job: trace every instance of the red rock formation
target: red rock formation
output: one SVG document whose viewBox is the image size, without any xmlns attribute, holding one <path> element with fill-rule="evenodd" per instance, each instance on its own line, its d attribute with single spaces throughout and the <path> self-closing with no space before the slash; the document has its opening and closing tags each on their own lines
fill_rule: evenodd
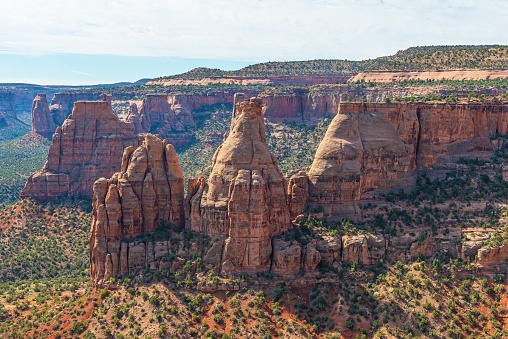
<svg viewBox="0 0 508 339">
<path fill-rule="evenodd" d="M 108 102 L 111 107 L 112 103 L 112 95 L 110 94 L 106 94 L 104 93 L 100 95 L 100 100 L 103 101 Z"/>
<path fill-rule="evenodd" d="M 233 90 L 211 90 L 209 91 L 203 91 L 202 93 L 190 94 L 182 94 L 176 93 L 168 96 L 168 101 L 171 106 L 176 105 L 180 105 L 190 110 L 194 116 L 198 116 L 209 113 L 205 112 L 200 112 L 199 109 L 207 106 L 211 106 L 221 104 L 234 103 L 234 96 L 237 91 Z M 259 90 L 252 90 L 250 91 L 243 91 L 243 95 L 247 98 L 255 96 L 262 92 Z"/>
<path fill-rule="evenodd" d="M 298 90 L 291 94 L 265 94 L 261 95 L 263 102 L 263 113 L 266 118 L 272 121 L 282 121 L 301 120 L 313 118 L 333 117 L 337 112 L 337 108 L 341 100 L 341 96 L 338 92 L 324 93 L 313 93 L 306 89 Z M 345 102 L 347 95 L 344 99 Z"/>
<path fill-rule="evenodd" d="M 101 93 L 99 92 L 91 92 L 75 93 L 66 92 L 62 93 L 56 93 L 53 97 L 49 106 L 50 112 L 56 125 L 61 126 L 63 123 L 72 112 L 74 103 L 78 101 L 99 100 Z"/>
<path fill-rule="evenodd" d="M 271 238 L 287 230 L 290 226 L 289 211 L 286 200 L 285 181 L 278 168 L 277 161 L 271 156 L 266 143 L 266 135 L 262 112 L 262 101 L 256 97 L 245 101 L 236 106 L 237 114 L 228 138 L 219 148 L 214 156 L 210 175 L 207 182 L 202 181 L 192 189 L 197 191 L 190 200 L 190 229 L 194 232 L 228 236 L 224 244 L 221 266 L 221 273 L 226 276 L 233 272 L 247 271 L 252 272 L 268 269 L 270 265 L 271 245 Z"/>
<path fill-rule="evenodd" d="M 308 197 L 308 176 L 304 171 L 300 171 L 300 172 L 292 176 L 289 181 L 288 188 L 288 203 L 290 215 L 292 220 L 296 218 L 304 209 L 307 203 Z"/>
<path fill-rule="evenodd" d="M 31 175 L 21 193 L 21 197 L 28 197 L 32 196 L 39 200 L 50 199 L 68 194 L 77 195 L 92 196 L 93 183 L 99 178 L 105 176 L 110 176 L 120 169 L 123 149 L 128 146 L 138 146 L 138 137 L 134 135 L 133 125 L 120 121 L 112 111 L 108 102 L 76 102 L 72 113 L 62 126 L 57 128 L 50 147 L 46 164 L 42 170 Z"/>
<path fill-rule="evenodd" d="M 476 80 L 474 81 L 490 79 L 508 79 L 508 70 L 492 69 L 472 69 L 468 70 L 441 70 L 419 71 L 370 71 L 362 72 L 350 78 L 347 82 L 357 82 L 362 81 L 366 82 L 387 83 L 398 81 L 416 80 L 431 81 L 439 81 L 443 79 L 459 81 L 468 80 Z"/>
<path fill-rule="evenodd" d="M 51 138 L 56 129 L 56 126 L 50 113 L 48 103 L 46 98 L 46 94 L 38 94 L 33 101 L 31 114 L 32 126 L 32 133 L 36 133 L 46 138 Z"/>
<path fill-rule="evenodd" d="M 115 173 L 111 179 L 101 178 L 94 183 L 93 215 L 92 232 L 90 243 L 91 280 L 96 284 L 101 280 L 130 272 L 136 268 L 150 267 L 150 264 L 163 255 L 168 253 L 168 242 L 141 243 L 121 241 L 126 238 L 131 239 L 138 235 L 156 231 L 161 223 L 183 226 L 184 216 L 183 195 L 184 191 L 183 178 L 174 147 L 158 137 L 146 134 L 142 143 L 135 151 L 132 146 L 126 148 L 123 154 L 120 172 Z"/>
<path fill-rule="evenodd" d="M 136 103 L 131 103 L 129 107 L 128 114 L 126 118 L 126 122 L 132 123 L 134 127 L 134 133 L 137 134 L 142 133 L 143 131 L 141 124 L 140 115 L 138 111 L 138 107 L 137 107 Z"/>
<path fill-rule="evenodd" d="M 386 255 L 386 249 L 389 243 L 380 235 L 360 235 L 356 236 L 342 236 L 342 261 L 350 264 L 354 262 L 366 265 L 375 265 L 380 259 L 384 259 Z"/>
<path fill-rule="evenodd" d="M 324 206 L 326 217 L 337 217 L 349 202 L 357 201 L 396 187 L 411 187 L 416 170 L 452 170 L 460 157 L 489 159 L 493 150 L 490 135 L 508 132 L 508 105 L 492 103 L 427 104 L 423 103 L 342 103 L 316 153 L 314 161 L 309 171 L 309 202 Z"/>
</svg>

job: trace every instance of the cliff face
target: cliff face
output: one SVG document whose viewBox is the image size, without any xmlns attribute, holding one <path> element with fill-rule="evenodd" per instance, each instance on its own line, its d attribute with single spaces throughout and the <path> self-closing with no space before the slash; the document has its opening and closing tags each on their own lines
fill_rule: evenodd
<svg viewBox="0 0 508 339">
<path fill-rule="evenodd" d="M 229 103 L 233 103 L 234 99 L 234 96 L 237 91 L 233 90 L 225 90 L 219 91 L 215 90 L 213 91 L 209 91 L 197 94 L 178 94 L 178 93 L 169 95 L 168 98 L 170 105 L 179 105 L 183 106 L 192 111 L 195 116 L 199 116 L 201 112 L 193 112 L 204 106 L 210 106 L 218 104 Z M 261 91 L 259 90 L 253 90 L 251 91 L 243 91 L 244 95 L 248 98 L 258 95 Z"/>
<path fill-rule="evenodd" d="M 121 122 L 113 112 L 108 102 L 81 102 L 74 103 L 73 113 L 67 118 L 62 126 L 57 128 L 53 136 L 53 140 L 48 153 L 48 159 L 43 169 L 30 176 L 20 197 L 34 197 L 41 200 L 50 199 L 68 194 L 92 196 L 92 189 L 94 181 L 98 178 L 111 175 L 120 169 L 120 165 L 124 148 L 130 146 L 138 147 L 138 137 L 134 135 L 134 130 L 132 124 Z"/>
<path fill-rule="evenodd" d="M 312 118 L 333 117 L 337 112 L 337 108 L 341 99 L 341 95 L 337 93 L 328 93 L 324 94 L 310 93 L 304 91 L 300 91 L 290 95 L 282 95 L 278 94 L 262 95 L 263 105 L 263 113 L 266 118 L 273 121 L 292 120 L 300 120 Z M 345 97 L 344 101 L 348 99 Z"/>
<path fill-rule="evenodd" d="M 0 92 L 0 113 L 5 117 L 16 119 L 17 118 L 16 111 L 16 106 L 15 95 L 11 92 Z"/>
<path fill-rule="evenodd" d="M 38 94 L 33 101 L 31 113 L 32 127 L 32 133 L 36 133 L 41 135 L 46 138 L 50 139 L 56 129 L 56 126 L 50 113 L 48 104 L 46 94 Z"/>
<path fill-rule="evenodd" d="M 186 126 L 191 127 L 195 127 L 190 110 L 183 106 L 174 103 L 170 103 L 168 95 L 147 95 L 144 99 L 139 112 L 141 125 L 144 131 L 147 132 L 155 128 L 161 133 L 173 131 L 173 130 L 182 131 Z"/>
<path fill-rule="evenodd" d="M 214 156 L 210 176 L 206 182 L 202 179 L 198 185 L 194 185 L 190 190 L 194 195 L 189 199 L 190 207 L 190 228 L 193 232 L 228 236 L 223 245 L 220 267 L 222 274 L 228 275 L 233 272 L 248 270 L 252 272 L 263 270 L 270 266 L 271 238 L 287 230 L 290 226 L 289 211 L 286 199 L 286 183 L 278 168 L 276 159 L 272 157 L 267 147 L 265 127 L 262 114 L 262 101 L 256 97 L 245 101 L 236 106 L 236 116 L 227 139 L 219 148 Z"/>
<path fill-rule="evenodd" d="M 350 78 L 347 82 L 357 82 L 362 81 L 367 82 L 388 83 L 396 81 L 418 80 L 429 81 L 438 81 L 443 79 L 460 81 L 467 80 L 479 80 L 494 79 L 498 78 L 503 79 L 508 79 L 508 70 L 473 69 L 468 70 L 445 70 L 423 71 L 372 71 L 362 72 Z"/>
<path fill-rule="evenodd" d="M 379 193 L 385 188 L 402 187 L 411 187 L 415 170 L 452 170 L 460 158 L 472 158 L 489 159 L 494 148 L 490 140 L 491 135 L 508 132 L 508 106 L 503 104 L 470 103 L 466 104 L 442 104 L 408 103 L 400 104 L 378 103 L 342 103 L 316 153 L 314 161 L 309 172 L 309 199 L 310 203 L 351 202 L 366 198 Z M 339 214 L 336 205 L 327 210 L 327 217 Z"/>
<path fill-rule="evenodd" d="M 153 252 L 156 246 L 160 255 L 165 247 L 164 255 L 168 253 L 168 244 L 157 246 L 153 243 L 139 243 L 123 241 L 127 239 L 132 239 L 138 235 L 156 231 L 161 223 L 183 226 L 184 222 L 183 194 L 184 190 L 183 178 L 174 147 L 158 137 L 147 134 L 139 147 L 135 150 L 132 146 L 125 149 L 122 159 L 121 171 L 114 174 L 111 179 L 102 178 L 96 181 L 93 187 L 94 192 L 92 233 L 90 243 L 91 280 L 96 284 L 100 280 L 128 273 L 137 268 L 144 268 L 156 259 Z"/>
<path fill-rule="evenodd" d="M 61 126 L 63 123 L 72 112 L 74 103 L 78 101 L 88 101 L 99 100 L 101 93 L 99 92 L 70 93 L 69 93 L 56 93 L 52 99 L 49 107 L 51 115 L 55 124 Z"/>
</svg>

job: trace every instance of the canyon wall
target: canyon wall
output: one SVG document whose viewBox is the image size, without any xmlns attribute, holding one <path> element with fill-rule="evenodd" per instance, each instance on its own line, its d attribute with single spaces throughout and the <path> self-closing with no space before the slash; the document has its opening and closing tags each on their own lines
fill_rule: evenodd
<svg viewBox="0 0 508 339">
<path fill-rule="evenodd" d="M 473 81 L 492 79 L 508 79 L 508 70 L 496 69 L 472 69 L 468 70 L 443 70 L 421 71 L 370 71 L 360 72 L 356 75 L 351 77 L 347 82 L 357 82 L 362 81 L 367 82 L 386 83 L 410 80 L 433 81 L 438 81 L 443 79 L 460 81 L 467 80 L 475 80 Z"/>
<path fill-rule="evenodd" d="M 97 180 L 94 185 L 93 210 L 93 219 L 90 243 L 91 280 L 96 284 L 101 280 L 129 273 L 138 268 L 143 268 L 163 255 L 168 253 L 167 241 L 157 245 L 153 242 L 148 244 L 131 241 L 138 235 L 155 232 L 161 224 L 184 226 L 184 186 L 182 174 L 174 147 L 164 140 L 147 133 L 138 149 L 131 146 L 124 150 L 121 165 L 121 171 L 114 174 L 110 179 L 102 178 Z M 158 254 L 153 253 L 156 249 Z"/>
<path fill-rule="evenodd" d="M 84 92 L 78 93 L 65 92 L 61 93 L 56 93 L 53 97 L 49 106 L 50 112 L 54 122 L 57 126 L 61 126 L 63 123 L 71 113 L 73 109 L 74 103 L 78 101 L 92 101 L 99 100 L 102 92 Z"/>
<path fill-rule="evenodd" d="M 124 148 L 131 146 L 137 147 L 139 143 L 132 124 L 120 121 L 113 112 L 108 102 L 93 102 L 79 101 L 74 104 L 73 112 L 65 121 L 62 126 L 57 128 L 53 136 L 52 143 L 49 150 L 47 162 L 42 170 L 31 175 L 21 193 L 21 197 L 33 197 L 40 200 L 50 199 L 69 194 L 76 195 L 92 196 L 92 189 L 94 181 L 98 178 L 107 176 L 108 177 L 119 170 Z"/>
<path fill-rule="evenodd" d="M 476 158 L 489 160 L 494 148 L 489 136 L 508 133 L 508 104 L 493 103 L 480 103 L 429 104 L 425 103 L 342 103 L 315 155 L 314 161 L 308 173 L 309 181 L 309 204 L 324 206 L 326 218 L 336 218 L 353 213 L 355 204 L 348 204 L 362 199 L 366 199 L 397 187 L 410 188 L 418 171 L 427 171 L 433 175 L 453 170 L 460 158 Z"/>
<path fill-rule="evenodd" d="M 17 118 L 16 111 L 16 105 L 15 94 L 11 92 L 0 92 L 0 114 L 4 116 L 5 117 L 16 119 Z"/>
</svg>

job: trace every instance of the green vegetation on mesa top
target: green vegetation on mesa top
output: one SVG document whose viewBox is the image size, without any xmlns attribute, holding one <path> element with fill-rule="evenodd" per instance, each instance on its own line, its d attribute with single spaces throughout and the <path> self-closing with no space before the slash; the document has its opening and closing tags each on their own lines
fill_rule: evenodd
<svg viewBox="0 0 508 339">
<path fill-rule="evenodd" d="M 508 46 L 492 45 L 459 45 L 455 46 L 432 46 L 412 47 L 398 52 L 394 55 L 359 61 L 343 60 L 316 60 L 300 61 L 268 62 L 251 65 L 235 71 L 224 71 L 219 69 L 197 68 L 182 74 L 157 78 L 158 79 L 201 79 L 205 77 L 257 76 L 343 76 L 369 70 L 420 70 L 470 68 L 474 69 L 487 68 L 508 68 Z"/>
</svg>

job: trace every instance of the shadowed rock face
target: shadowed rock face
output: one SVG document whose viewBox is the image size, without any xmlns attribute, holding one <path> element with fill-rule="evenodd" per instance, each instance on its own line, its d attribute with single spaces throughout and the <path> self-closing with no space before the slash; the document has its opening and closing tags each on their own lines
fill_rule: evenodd
<svg viewBox="0 0 508 339">
<path fill-rule="evenodd" d="M 174 147 L 158 137 L 146 134 L 142 143 L 137 149 L 130 147 L 125 149 L 122 159 L 121 171 L 114 174 L 111 179 L 101 178 L 94 183 L 93 214 L 92 233 L 90 243 L 91 276 L 94 283 L 121 274 L 125 274 L 135 268 L 143 268 L 152 261 L 147 255 L 147 250 L 144 243 L 136 245 L 121 241 L 126 238 L 133 238 L 138 235 L 156 231 L 161 223 L 183 226 L 184 222 L 184 209 L 183 205 L 184 193 L 183 178 Z"/>
<path fill-rule="evenodd" d="M 190 200 L 190 231 L 212 235 L 226 235 L 222 257 L 221 272 L 226 275 L 242 270 L 257 271 L 270 267 L 271 238 L 287 230 L 290 226 L 289 210 L 286 200 L 286 183 L 278 168 L 276 159 L 272 157 L 267 147 L 265 127 L 262 114 L 262 101 L 256 97 L 245 101 L 236 106 L 236 116 L 227 139 L 219 148 L 213 158 L 211 173 L 206 183 L 203 179 L 191 189 L 196 192 Z"/>
<path fill-rule="evenodd" d="M 3 117 L 7 117 L 15 119 L 17 118 L 16 109 L 16 97 L 14 93 L 10 92 L 0 92 L 0 115 Z"/>
<path fill-rule="evenodd" d="M 56 126 L 50 113 L 49 106 L 47 101 L 46 94 L 38 94 L 33 101 L 31 114 L 32 126 L 32 133 L 35 133 L 49 139 L 52 136 L 56 129 Z"/>
<path fill-rule="evenodd" d="M 134 135 L 134 130 L 132 124 L 120 121 L 113 112 L 108 102 L 76 102 L 72 113 L 61 127 L 57 128 L 53 136 L 53 142 L 49 149 L 47 162 L 42 170 L 31 175 L 21 193 L 22 198 L 32 196 L 39 200 L 50 199 L 68 194 L 92 197 L 93 189 L 93 184 L 98 178 L 111 175 L 119 170 L 124 148 L 130 146 L 138 147 L 138 137 Z"/>
<path fill-rule="evenodd" d="M 391 189 L 399 187 L 405 188 L 413 185 L 416 171 L 423 170 L 436 173 L 452 170 L 460 158 L 472 158 L 489 159 L 494 149 L 489 136 L 508 132 L 508 106 L 503 104 L 470 103 L 466 104 L 382 103 L 342 103 L 316 153 L 314 161 L 309 171 L 309 203 L 325 205 L 325 217 L 338 217 L 346 209 L 345 204 L 364 199 Z"/>
</svg>

